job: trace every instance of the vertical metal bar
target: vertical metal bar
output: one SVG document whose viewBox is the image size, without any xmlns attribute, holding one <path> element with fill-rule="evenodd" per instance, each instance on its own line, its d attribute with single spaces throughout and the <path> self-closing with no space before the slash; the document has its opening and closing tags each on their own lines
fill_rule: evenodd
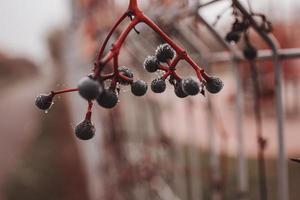
<svg viewBox="0 0 300 200">
<path fill-rule="evenodd" d="M 282 76 L 281 78 L 282 71 L 281 64 L 278 58 L 278 56 L 274 56 L 274 61 L 273 59 L 274 64 L 275 76 L 276 101 L 277 123 L 278 145 L 279 145 L 278 154 L 279 152 L 278 169 L 278 186 L 279 199 L 282 200 L 288 200 L 289 198 L 288 185 L 288 170 L 286 160 L 285 150 L 284 135 L 283 109 L 282 96 L 281 97 L 282 91 Z"/>
<path fill-rule="evenodd" d="M 244 142 L 243 123 L 242 116 L 243 118 L 243 101 L 242 103 L 243 94 L 241 84 L 241 80 L 238 65 L 238 63 L 233 59 L 232 61 L 233 69 L 235 73 L 236 83 L 236 119 L 235 121 L 236 125 L 236 134 L 238 143 L 237 144 L 237 155 L 238 163 L 237 161 L 238 187 L 239 193 L 238 195 L 240 199 L 247 199 L 246 193 L 248 192 L 248 173 L 247 175 L 248 169 L 247 160 L 245 154 Z"/>
<path fill-rule="evenodd" d="M 256 22 L 248 12 L 240 3 L 238 0 L 235 0 L 234 2 L 236 6 L 245 17 L 249 20 L 251 24 L 254 29 L 261 37 L 272 50 L 273 52 L 274 74 L 275 83 L 276 103 L 276 114 L 277 128 L 278 150 L 278 161 L 277 165 L 278 175 L 278 183 L 277 187 L 279 200 L 289 200 L 288 185 L 288 171 L 287 167 L 285 151 L 284 132 L 283 108 L 282 97 L 282 91 L 281 64 L 279 59 L 278 50 L 276 43 L 271 37 L 261 30 Z"/>
</svg>

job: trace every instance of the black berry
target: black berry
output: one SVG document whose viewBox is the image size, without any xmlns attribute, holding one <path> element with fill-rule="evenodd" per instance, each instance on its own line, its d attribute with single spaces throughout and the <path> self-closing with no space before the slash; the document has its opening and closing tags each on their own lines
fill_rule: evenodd
<svg viewBox="0 0 300 200">
<path fill-rule="evenodd" d="M 183 79 L 182 82 L 182 89 L 186 94 L 191 95 L 193 96 L 198 94 L 200 90 L 198 82 L 196 81 L 192 78 L 186 78 L 188 79 Z"/>
<path fill-rule="evenodd" d="M 75 133 L 78 138 L 82 140 L 88 140 L 94 137 L 95 133 L 95 128 L 93 124 L 92 124 L 90 120 L 84 120 L 75 127 Z"/>
<path fill-rule="evenodd" d="M 178 81 L 174 86 L 174 91 L 177 97 L 182 98 L 184 98 L 188 96 L 189 95 L 185 93 L 182 88 L 182 81 Z"/>
<path fill-rule="evenodd" d="M 218 78 L 214 77 L 212 77 L 208 79 L 205 85 L 206 88 L 208 92 L 213 93 L 213 94 L 217 93 L 222 89 L 224 85 L 222 81 Z"/>
<path fill-rule="evenodd" d="M 248 43 L 247 45 L 246 43 L 246 46 L 243 51 L 243 54 L 246 59 L 251 60 L 255 59 L 257 56 L 257 49 L 255 47 Z"/>
<path fill-rule="evenodd" d="M 119 70 L 118 68 L 120 74 L 123 74 L 121 75 L 128 77 L 126 78 L 132 79 L 133 77 L 134 76 L 132 71 L 128 68 L 124 66 L 120 67 L 119 66 Z M 123 85 L 127 85 L 131 82 L 122 79 L 120 78 L 118 79 L 119 83 L 121 83 Z"/>
<path fill-rule="evenodd" d="M 146 94 L 147 90 L 148 87 L 146 82 L 142 80 L 136 80 L 138 81 L 134 81 L 131 85 L 131 92 L 136 96 L 142 96 Z"/>
<path fill-rule="evenodd" d="M 164 92 L 166 88 L 166 84 L 164 79 L 160 78 L 156 78 L 158 79 L 154 79 L 151 83 L 151 90 L 156 93 L 160 93 Z"/>
<path fill-rule="evenodd" d="M 98 95 L 102 92 L 102 88 L 98 82 L 88 77 L 84 77 L 79 81 L 78 86 L 79 94 L 84 98 L 87 100 L 91 100 L 96 99 Z"/>
<path fill-rule="evenodd" d="M 97 103 L 101 106 L 105 108 L 111 108 L 115 107 L 118 102 L 118 96 L 116 92 L 112 90 L 108 89 L 105 89 L 97 98 Z"/>
<path fill-rule="evenodd" d="M 241 37 L 239 32 L 237 31 L 231 31 L 226 35 L 225 40 L 228 42 L 232 42 L 236 43 L 240 40 L 240 36 Z"/>
<path fill-rule="evenodd" d="M 35 105 L 40 109 L 42 110 L 46 110 L 50 108 L 53 103 L 53 96 L 51 94 L 47 95 L 46 94 L 42 94 L 38 96 L 37 96 L 35 101 Z"/>
<path fill-rule="evenodd" d="M 238 32 L 242 32 L 246 29 L 248 28 L 246 24 L 243 22 L 241 22 L 237 20 L 233 23 L 232 30 L 233 31 Z"/>
<path fill-rule="evenodd" d="M 175 53 L 171 46 L 170 45 L 166 43 L 166 44 L 159 45 L 157 49 L 156 50 L 155 55 L 158 61 L 163 62 L 167 62 L 167 60 L 172 59 L 174 57 Z"/>
<path fill-rule="evenodd" d="M 144 67 L 147 71 L 151 73 L 157 71 L 157 70 L 159 66 L 159 62 L 156 58 L 155 56 L 148 56 L 145 60 L 143 66 L 144 64 Z"/>
</svg>

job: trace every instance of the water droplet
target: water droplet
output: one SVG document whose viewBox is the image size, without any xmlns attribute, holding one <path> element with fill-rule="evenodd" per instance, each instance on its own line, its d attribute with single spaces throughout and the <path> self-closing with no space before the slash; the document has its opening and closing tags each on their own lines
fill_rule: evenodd
<svg viewBox="0 0 300 200">
<path fill-rule="evenodd" d="M 48 114 L 49 110 L 45 110 L 45 114 Z"/>
</svg>

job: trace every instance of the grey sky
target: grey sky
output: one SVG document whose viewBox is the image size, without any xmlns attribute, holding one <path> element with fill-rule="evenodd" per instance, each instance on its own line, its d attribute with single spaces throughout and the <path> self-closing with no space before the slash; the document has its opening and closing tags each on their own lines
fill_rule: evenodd
<svg viewBox="0 0 300 200">
<path fill-rule="evenodd" d="M 10 54 L 16 54 L 29 57 L 34 59 L 37 61 L 43 61 L 46 57 L 46 51 L 44 40 L 47 36 L 47 32 L 55 27 L 66 24 L 69 16 L 69 0 L 0 0 L 0 51 L 8 52 Z"/>
<path fill-rule="evenodd" d="M 0 0 L 0 51 L 8 52 L 10 54 L 15 54 L 25 56 L 32 58 L 36 61 L 42 61 L 47 57 L 47 52 L 45 40 L 50 29 L 61 26 L 68 22 L 70 15 L 70 7 L 69 5 L 71 0 Z M 282 19 L 290 16 L 287 8 L 291 8 L 299 6 L 300 0 L 286 0 L 282 1 L 278 0 L 250 0 L 255 8 L 263 7 L 263 12 L 268 12 L 277 15 Z M 203 10 L 202 14 L 206 15 L 210 20 L 214 20 L 217 13 L 224 8 L 228 1 L 219 3 L 214 7 Z M 277 12 L 273 12 L 275 6 L 281 8 L 279 13 Z M 126 3 L 127 0 L 119 0 L 119 3 Z M 242 2 L 246 2 L 245 0 L 241 0 Z"/>
</svg>

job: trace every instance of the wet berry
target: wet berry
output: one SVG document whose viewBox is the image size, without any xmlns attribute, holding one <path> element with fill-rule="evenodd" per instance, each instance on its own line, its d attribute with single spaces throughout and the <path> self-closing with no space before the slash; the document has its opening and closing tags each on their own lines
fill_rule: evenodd
<svg viewBox="0 0 300 200">
<path fill-rule="evenodd" d="M 224 85 L 222 81 L 221 80 L 221 79 L 214 77 L 212 77 L 208 79 L 205 85 L 206 88 L 208 92 L 213 93 L 213 94 L 217 93 L 222 89 Z"/>
<path fill-rule="evenodd" d="M 166 44 L 159 45 L 156 50 L 155 55 L 158 61 L 163 62 L 165 62 L 170 59 L 174 59 L 173 58 L 175 54 L 175 52 L 170 45 L 166 43 Z"/>
<path fill-rule="evenodd" d="M 148 87 L 146 82 L 142 80 L 138 80 L 134 81 L 131 85 L 131 92 L 136 96 L 142 96 L 146 94 L 147 90 Z"/>
<path fill-rule="evenodd" d="M 53 103 L 53 97 L 50 93 L 49 95 L 45 94 L 40 94 L 42 95 L 37 96 L 35 101 L 35 105 L 40 109 L 42 110 L 46 110 L 50 108 Z"/>
<path fill-rule="evenodd" d="M 84 77 L 79 81 L 78 86 L 78 90 L 80 95 L 87 100 L 91 100 L 96 99 L 98 95 L 102 92 L 102 88 L 98 82 L 88 77 Z"/>
<path fill-rule="evenodd" d="M 97 98 L 97 103 L 101 106 L 105 108 L 111 108 L 115 107 L 118 102 L 118 96 L 116 92 L 112 90 L 108 89 L 105 89 Z"/>
<path fill-rule="evenodd" d="M 165 80 L 161 78 L 156 78 L 158 79 L 154 79 L 151 83 L 151 90 L 155 93 L 160 93 L 164 92 L 166 88 L 166 84 Z"/>
<path fill-rule="evenodd" d="M 174 86 L 174 91 L 177 97 L 182 98 L 184 98 L 188 96 L 183 90 L 182 87 L 182 81 L 178 81 Z"/>
<path fill-rule="evenodd" d="M 257 56 L 257 49 L 253 46 L 250 44 L 246 44 L 246 46 L 243 51 L 243 54 L 246 59 L 251 60 L 255 59 Z"/>
<path fill-rule="evenodd" d="M 128 77 L 126 78 L 132 79 L 134 76 L 132 71 L 128 68 L 124 66 L 120 67 L 119 66 L 119 70 L 118 68 L 120 74 L 123 74 L 121 75 Z M 120 78 L 118 79 L 119 83 L 121 83 L 123 85 L 127 85 L 131 82 L 122 79 Z"/>
<path fill-rule="evenodd" d="M 93 124 L 92 124 L 90 120 L 84 120 L 75 127 L 75 133 L 78 138 L 82 140 L 88 140 L 94 137 L 95 133 L 95 128 Z"/>
<path fill-rule="evenodd" d="M 191 95 L 193 96 L 198 94 L 200 90 L 198 82 L 196 81 L 192 78 L 186 78 L 188 79 L 183 79 L 182 82 L 182 89 L 186 94 Z"/>
<path fill-rule="evenodd" d="M 157 70 L 159 66 L 159 62 L 156 58 L 155 56 L 148 56 L 145 60 L 143 66 L 144 64 L 144 67 L 148 72 L 153 73 L 153 72 L 157 71 Z"/>
<path fill-rule="evenodd" d="M 236 43 L 240 40 L 240 36 L 241 37 L 239 32 L 237 31 L 231 31 L 228 33 L 227 34 L 225 38 L 226 41 L 228 42 L 232 42 Z"/>
</svg>

